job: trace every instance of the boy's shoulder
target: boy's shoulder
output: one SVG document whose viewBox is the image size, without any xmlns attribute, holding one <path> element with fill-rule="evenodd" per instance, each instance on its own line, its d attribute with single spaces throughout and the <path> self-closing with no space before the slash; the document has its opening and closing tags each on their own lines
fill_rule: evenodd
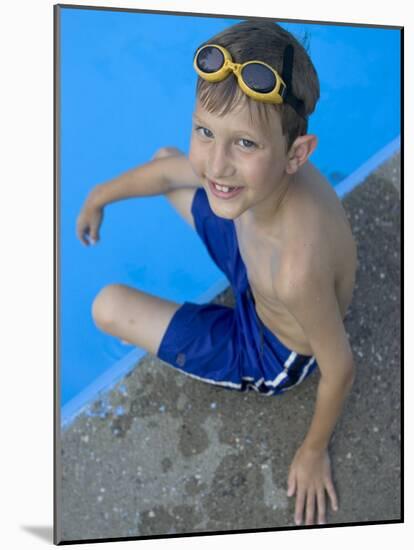
<svg viewBox="0 0 414 550">
<path fill-rule="evenodd" d="M 341 265 L 340 251 L 346 252 L 351 250 L 353 242 L 351 229 L 341 202 L 332 186 L 316 167 L 308 161 L 299 171 L 281 220 L 283 237 L 280 257 L 281 267 L 285 270 L 294 271 L 300 275 L 308 275 L 309 271 L 320 270 L 335 272 Z"/>
<path fill-rule="evenodd" d="M 297 246 L 312 245 L 322 249 L 332 243 L 332 239 L 344 237 L 344 230 L 349 229 L 349 224 L 341 202 L 334 189 L 320 171 L 312 164 L 308 162 L 299 171 L 296 180 L 292 182 L 292 189 L 282 217 L 283 233 L 289 245 L 288 249 Z M 346 235 L 350 235 L 345 231 Z"/>
</svg>

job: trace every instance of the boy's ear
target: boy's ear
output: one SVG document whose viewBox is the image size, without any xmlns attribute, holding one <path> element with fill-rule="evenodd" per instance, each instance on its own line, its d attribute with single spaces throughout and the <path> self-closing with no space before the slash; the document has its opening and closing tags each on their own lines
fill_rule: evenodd
<svg viewBox="0 0 414 550">
<path fill-rule="evenodd" d="M 295 139 L 287 155 L 286 173 L 293 174 L 298 170 L 300 166 L 304 164 L 308 159 L 317 146 L 318 140 L 317 136 L 313 134 L 306 134 Z"/>
</svg>

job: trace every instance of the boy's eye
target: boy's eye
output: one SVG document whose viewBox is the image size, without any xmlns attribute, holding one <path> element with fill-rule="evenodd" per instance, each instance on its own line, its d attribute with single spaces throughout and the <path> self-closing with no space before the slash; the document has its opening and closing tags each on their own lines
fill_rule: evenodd
<svg viewBox="0 0 414 550">
<path fill-rule="evenodd" d="M 252 149 L 256 147 L 256 144 L 250 140 L 246 139 L 240 139 L 239 142 L 242 143 L 243 148 L 248 149 Z"/>
<path fill-rule="evenodd" d="M 204 127 L 198 126 L 195 129 L 195 131 L 199 133 L 204 137 L 211 138 L 213 135 L 211 131 Z"/>
<path fill-rule="evenodd" d="M 195 131 L 201 135 L 203 137 L 210 139 L 213 137 L 213 133 L 207 128 L 200 126 L 196 126 Z M 256 148 L 256 144 L 253 141 L 246 139 L 243 138 L 238 141 L 242 144 L 242 148 L 247 149 L 252 149 Z"/>
</svg>

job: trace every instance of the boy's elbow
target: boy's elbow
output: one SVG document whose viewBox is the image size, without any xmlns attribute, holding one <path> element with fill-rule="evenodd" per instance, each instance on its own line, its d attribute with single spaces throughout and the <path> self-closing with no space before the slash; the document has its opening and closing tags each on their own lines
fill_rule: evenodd
<svg viewBox="0 0 414 550">
<path fill-rule="evenodd" d="M 356 371 L 354 362 L 353 361 L 345 365 L 342 370 L 342 375 L 343 383 L 346 387 L 350 389 L 353 386 L 356 374 Z"/>
<path fill-rule="evenodd" d="M 345 375 L 349 380 L 351 384 L 353 383 L 356 375 L 356 367 L 354 357 L 350 346 L 348 346 L 348 354 L 347 359 L 345 362 L 344 369 L 344 373 Z"/>
<path fill-rule="evenodd" d="M 345 382 L 350 389 L 353 385 L 355 380 L 356 375 L 356 371 L 355 366 L 356 365 L 352 364 L 347 371 L 345 375 Z"/>
<path fill-rule="evenodd" d="M 337 363 L 335 369 L 329 369 L 329 371 L 325 372 L 321 369 L 321 381 L 323 381 L 329 385 L 333 385 L 348 388 L 352 387 L 356 376 L 356 371 L 355 364 L 353 360 L 341 363 Z"/>
<path fill-rule="evenodd" d="M 338 369 L 340 376 L 346 384 L 352 385 L 354 381 L 356 373 L 355 363 L 352 351 L 349 344 L 341 355 L 341 360 L 338 365 Z"/>
</svg>

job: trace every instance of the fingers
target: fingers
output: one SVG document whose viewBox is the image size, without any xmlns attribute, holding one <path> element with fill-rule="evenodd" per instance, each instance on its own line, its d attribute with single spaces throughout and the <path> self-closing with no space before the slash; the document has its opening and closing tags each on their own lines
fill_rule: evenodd
<svg viewBox="0 0 414 550">
<path fill-rule="evenodd" d="M 93 245 L 97 243 L 99 239 L 99 237 L 96 231 L 91 230 L 91 231 L 89 235 L 89 239 L 91 243 Z"/>
<path fill-rule="evenodd" d="M 303 516 L 305 514 L 305 521 L 306 525 L 313 525 L 317 516 L 317 524 L 325 524 L 326 521 L 325 516 L 326 512 L 325 503 L 325 494 L 323 489 L 316 491 L 309 489 L 307 492 L 298 490 L 298 494 L 296 502 L 295 513 L 295 521 L 296 525 L 301 525 Z M 306 504 L 306 509 L 304 509 Z"/>
<path fill-rule="evenodd" d="M 84 226 L 81 224 L 77 224 L 76 232 L 77 236 L 81 241 L 84 245 L 89 246 L 89 244 L 95 245 L 99 240 L 99 236 L 97 228 L 90 226 Z"/>
<path fill-rule="evenodd" d="M 77 226 L 76 233 L 76 234 L 78 238 L 84 245 L 88 246 L 89 244 L 89 243 L 86 238 L 86 231 L 83 230 L 78 227 Z"/>
<path fill-rule="evenodd" d="M 288 477 L 288 483 L 287 496 L 289 497 L 293 496 L 296 490 L 296 480 L 295 476 L 293 472 L 291 472 Z"/>
<path fill-rule="evenodd" d="M 99 240 L 99 232 L 103 218 L 103 213 L 102 208 L 84 206 L 81 211 L 76 221 L 76 232 L 77 236 L 83 244 L 87 246 L 96 244 Z"/>
<path fill-rule="evenodd" d="M 88 227 L 83 221 L 80 215 L 77 219 L 76 224 L 76 235 L 81 242 L 88 247 L 89 243 L 86 238 L 88 231 Z"/>
<path fill-rule="evenodd" d="M 338 509 L 338 501 L 335 489 L 331 480 L 327 480 L 329 481 L 326 481 L 326 490 L 329 496 L 331 504 L 332 509 L 335 511 L 339 510 Z"/>
<path fill-rule="evenodd" d="M 323 489 L 321 489 L 317 491 L 317 497 L 318 517 L 318 524 L 325 524 L 325 493 Z"/>
<path fill-rule="evenodd" d="M 297 487 L 297 495 L 295 507 L 295 521 L 296 525 L 301 525 L 302 523 L 303 516 L 305 516 L 305 521 L 306 525 L 312 525 L 316 519 L 318 524 L 326 524 L 326 503 L 325 490 L 323 487 L 316 490 L 309 488 L 306 490 Z M 289 487 L 292 488 L 296 484 L 293 478 L 289 480 Z M 288 496 L 292 496 L 293 492 L 289 492 L 288 488 Z"/>
<path fill-rule="evenodd" d="M 79 230 L 78 229 L 77 234 L 78 237 L 85 246 L 89 246 L 90 244 L 94 244 L 94 243 L 88 233 L 88 230 Z"/>
<path fill-rule="evenodd" d="M 90 244 L 95 245 L 99 240 L 99 238 L 95 237 L 90 234 L 86 230 L 82 232 L 77 232 L 78 237 L 84 245 L 89 246 Z"/>
<path fill-rule="evenodd" d="M 295 521 L 296 525 L 301 525 L 302 521 L 304 507 L 306 498 L 305 499 L 306 495 L 305 491 L 302 490 L 301 491 L 299 487 L 297 494 L 295 510 Z"/>
<path fill-rule="evenodd" d="M 306 504 L 306 525 L 312 525 L 314 521 L 315 507 L 315 495 L 314 491 L 310 490 L 309 489 L 307 493 Z"/>
<path fill-rule="evenodd" d="M 291 496 L 296 493 L 295 514 L 295 521 L 296 525 L 301 525 L 303 518 L 307 526 L 315 523 L 321 525 L 326 523 L 326 498 L 328 498 L 335 513 L 338 509 L 338 500 L 335 488 L 332 480 L 328 455 L 326 455 L 327 460 L 323 462 L 319 458 L 316 464 L 312 463 L 312 458 L 299 456 L 291 467 L 288 477 L 288 482 L 287 495 Z"/>
</svg>

